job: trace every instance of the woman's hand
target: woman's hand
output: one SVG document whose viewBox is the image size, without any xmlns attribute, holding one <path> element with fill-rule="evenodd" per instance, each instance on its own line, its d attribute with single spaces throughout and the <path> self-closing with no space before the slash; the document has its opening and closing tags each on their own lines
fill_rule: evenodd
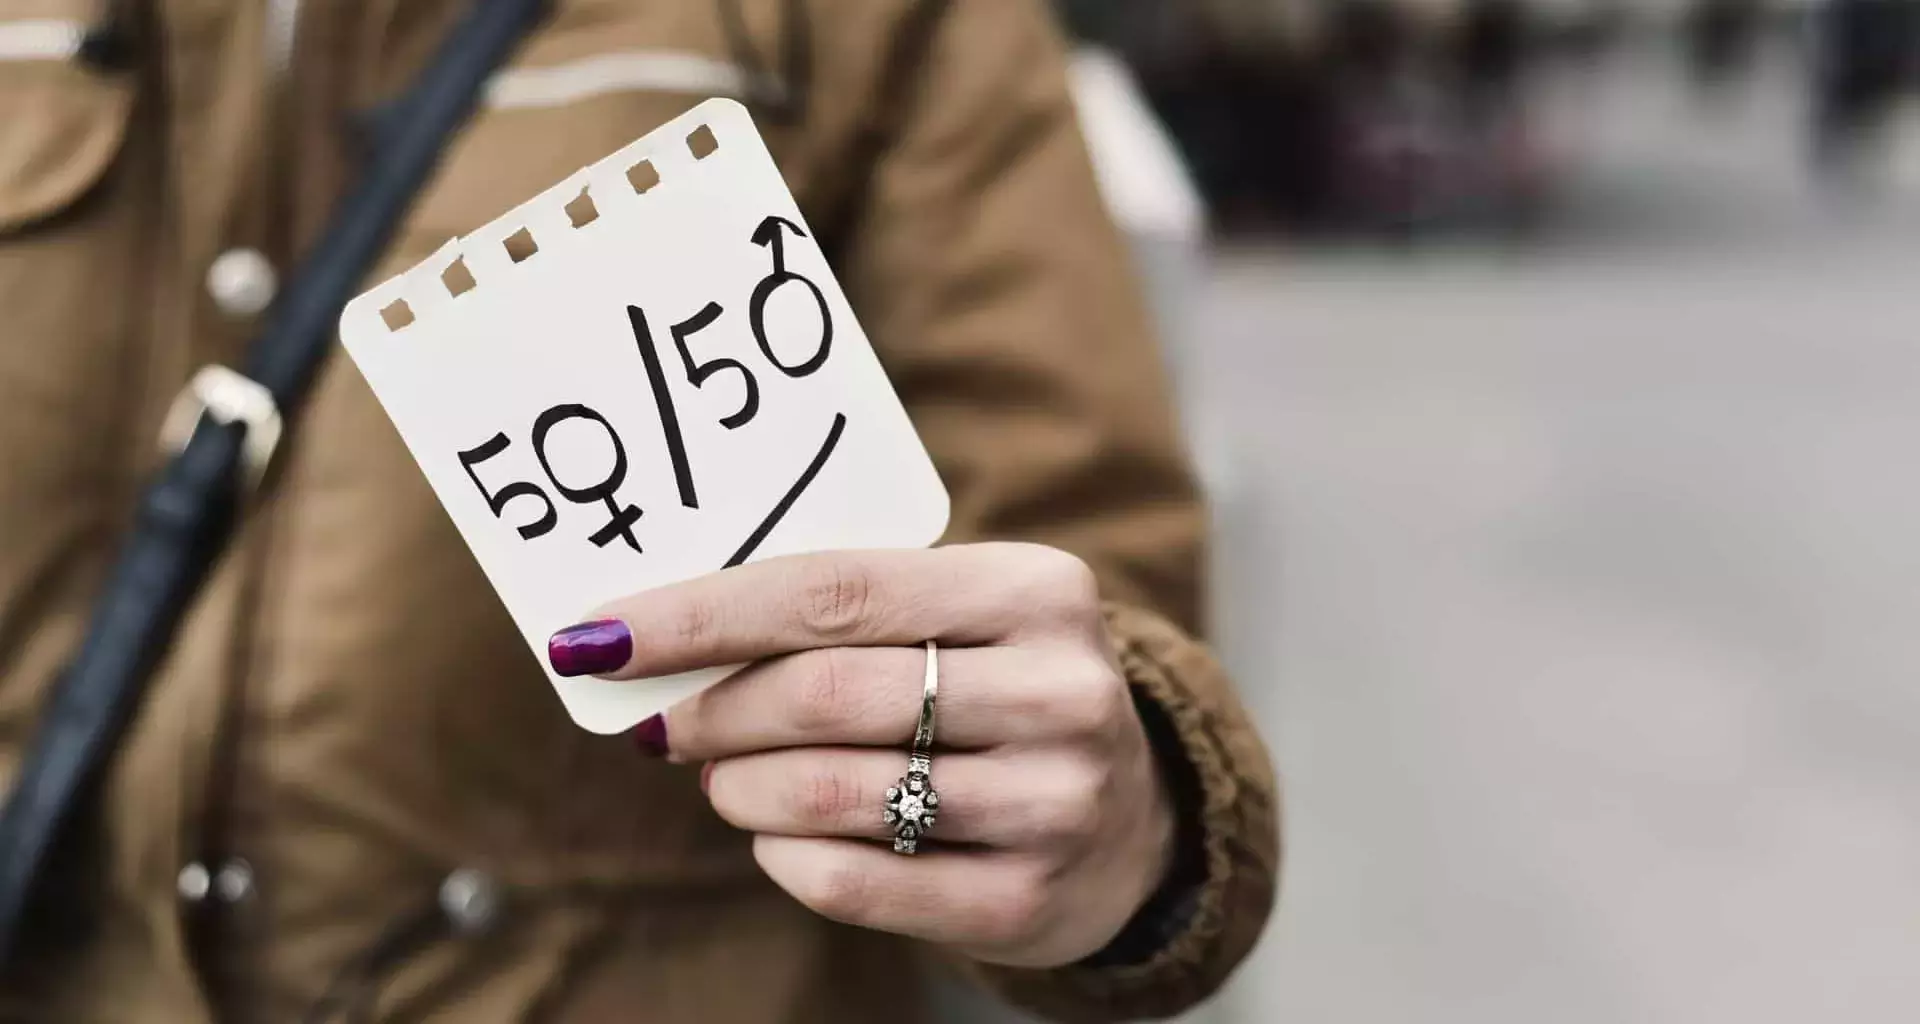
<svg viewBox="0 0 1920 1024">
<path fill-rule="evenodd" d="M 749 661 L 751 665 L 644 728 L 675 761 L 706 762 L 707 795 L 722 818 L 755 835 L 755 857 L 774 882 L 828 918 L 944 944 L 978 960 L 1032 967 L 1062 966 L 1096 952 L 1112 939 L 1163 879 L 1171 857 L 1174 816 L 1129 693 L 1110 651 L 1093 576 L 1084 563 L 1061 551 L 1036 545 L 986 544 L 919 551 L 838 552 L 770 560 L 632 596 L 601 610 L 606 619 L 555 635 L 552 660 L 562 673 L 634 679 Z M 894 854 L 882 816 L 886 792 L 903 774 L 921 703 L 927 640 L 937 641 L 940 679 L 932 781 L 940 796 L 936 825 L 913 857 Z"/>
</svg>

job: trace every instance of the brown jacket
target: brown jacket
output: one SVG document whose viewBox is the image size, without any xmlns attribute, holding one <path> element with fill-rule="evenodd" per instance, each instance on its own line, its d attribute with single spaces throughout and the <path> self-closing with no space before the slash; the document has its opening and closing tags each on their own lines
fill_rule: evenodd
<svg viewBox="0 0 1920 1024">
<path fill-rule="evenodd" d="M 709 812 L 690 769 L 645 760 L 628 742 L 572 726 L 350 361 L 335 357 L 281 449 L 271 483 L 200 597 L 115 761 L 72 868 L 84 881 L 0 986 L 4 1014 L 34 1021 L 298 1021 L 332 985 L 379 1018 L 411 1021 L 898 1022 L 925 1012 L 904 978 L 919 954 L 904 940 L 835 926 L 808 913 L 757 874 L 746 841 Z M 1183 812 L 1203 828 L 1206 882 L 1175 936 L 1147 963 L 1033 972 L 961 966 L 1003 996 L 1062 1020 L 1100 1021 L 1174 1012 L 1211 992 L 1254 942 L 1275 893 L 1276 791 L 1266 755 L 1211 656 L 1196 640 L 1203 515 L 1171 423 L 1160 371 L 1122 250 L 1098 202 L 1067 95 L 1059 41 L 1034 0 L 961 0 L 937 29 L 909 115 L 862 173 L 883 65 L 910 0 L 569 0 L 522 48 L 413 211 L 377 280 L 716 92 L 793 96 L 781 66 L 782 10 L 803 7 L 813 28 L 805 103 L 762 107 L 767 138 L 814 226 L 847 225 L 840 274 L 954 495 L 951 540 L 1022 537 L 1075 551 L 1099 571 L 1127 675 L 1177 726 L 1169 751 L 1201 779 Z M 448 0 L 139 0 L 152 19 L 126 71 L 101 71 L 65 54 L 66 27 L 93 20 L 97 0 L 0 0 L 0 779 L 11 773 L 52 679 L 70 653 L 140 482 L 160 460 L 154 441 L 163 410 L 197 366 L 235 362 L 256 327 L 260 279 L 208 278 L 218 256 L 245 247 L 285 269 L 316 234 L 351 165 L 359 116 L 404 86 L 463 4 Z M 432 910 L 445 878 L 460 869 L 501 888 L 499 910 L 470 935 L 430 934 L 354 970 L 398 923 Z"/>
</svg>

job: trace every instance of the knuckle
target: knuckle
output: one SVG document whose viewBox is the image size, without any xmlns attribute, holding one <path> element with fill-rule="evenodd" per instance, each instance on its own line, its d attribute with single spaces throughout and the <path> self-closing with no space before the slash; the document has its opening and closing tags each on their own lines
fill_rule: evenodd
<svg viewBox="0 0 1920 1024">
<path fill-rule="evenodd" d="M 824 916 L 843 923 L 857 924 L 866 917 L 872 902 L 869 877 L 844 858 L 837 858 L 831 862 L 822 866 L 808 884 L 808 891 L 800 896 L 802 901 Z"/>
<path fill-rule="evenodd" d="M 1048 887 L 1044 873 L 1034 868 L 1024 867 L 1011 872 L 1004 881 L 997 897 L 982 907 L 986 918 L 981 924 L 986 934 L 981 937 L 988 945 L 1015 946 L 1023 944 L 1043 930 L 1048 904 Z"/>
<path fill-rule="evenodd" d="M 1112 779 L 1112 772 L 1106 763 L 1089 758 L 1070 761 L 1061 771 L 1059 777 L 1060 788 L 1050 822 L 1050 830 L 1056 839 L 1078 843 L 1096 838 L 1101 832 L 1107 795 Z"/>
<path fill-rule="evenodd" d="M 870 572 L 860 565 L 837 559 L 827 559 L 803 572 L 797 586 L 799 598 L 795 605 L 803 625 L 811 634 L 833 641 L 842 641 L 861 635 L 872 608 L 875 586 Z"/>
<path fill-rule="evenodd" d="M 799 803 L 807 822 L 823 829 L 838 829 L 860 805 L 859 785 L 839 772 L 829 769 L 808 775 L 803 782 Z"/>
<path fill-rule="evenodd" d="M 1108 737 L 1124 722 L 1128 721 L 1135 714 L 1130 691 L 1118 675 L 1103 664 L 1099 668 L 1092 681 L 1085 685 L 1086 692 L 1082 699 L 1087 717 L 1083 724 L 1089 726 L 1088 733 Z"/>
<path fill-rule="evenodd" d="M 810 734 L 833 728 L 848 720 L 856 712 L 852 681 L 842 649 L 825 648 L 807 652 L 796 659 L 800 670 L 793 711 L 797 727 Z"/>
<path fill-rule="evenodd" d="M 1131 698 L 1116 672 L 1101 659 L 1094 657 L 1077 659 L 1057 673 L 1051 688 L 1051 709 L 1056 721 L 1068 735 L 1075 737 L 1105 736 L 1131 711 Z"/>
<path fill-rule="evenodd" d="M 720 632 L 717 610 L 715 604 L 700 600 L 692 600 L 680 604 L 672 616 L 669 626 L 669 634 L 682 649 L 700 649 L 706 647 Z"/>
<path fill-rule="evenodd" d="M 1030 585 L 1048 598 L 1048 606 L 1070 614 L 1097 613 L 1100 599 L 1098 579 L 1089 565 L 1082 559 L 1066 551 L 1032 544 L 1026 549 Z"/>
</svg>

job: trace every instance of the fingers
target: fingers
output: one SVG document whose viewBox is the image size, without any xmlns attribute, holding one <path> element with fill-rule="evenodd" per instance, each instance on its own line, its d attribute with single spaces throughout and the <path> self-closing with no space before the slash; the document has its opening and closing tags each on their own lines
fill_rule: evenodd
<svg viewBox="0 0 1920 1024">
<path fill-rule="evenodd" d="M 915 646 L 931 638 L 946 646 L 984 646 L 1066 619 L 1097 615 L 1097 589 L 1086 566 L 1070 555 L 1038 545 L 984 544 L 933 549 L 835 552 L 770 559 L 633 595 L 602 608 L 599 617 L 610 620 L 592 638 L 594 656 L 580 665 L 589 673 L 612 679 L 638 679 L 715 666 L 745 663 L 795 651 L 841 646 Z"/>
<path fill-rule="evenodd" d="M 881 845 L 843 840 L 764 835 L 756 838 L 754 851 L 761 868 L 778 885 L 819 914 L 844 923 L 913 937 L 1012 963 L 1025 957 L 998 955 L 999 951 L 1024 950 L 1053 927 L 1048 873 L 1040 860 L 1018 854 L 931 850 L 912 857 L 899 856 Z"/>
<path fill-rule="evenodd" d="M 935 758 L 932 785 L 939 795 L 929 836 L 937 842 L 981 845 L 1004 849 L 1071 850 L 1096 834 L 1108 780 L 1093 758 L 1036 754 L 1013 756 L 954 754 Z M 890 838 L 894 831 L 882 820 L 889 788 L 896 786 L 907 765 L 904 753 L 856 748 L 816 748 L 773 752 L 715 762 L 707 781 L 709 800 L 723 819 L 745 831 L 801 837 Z"/>
<path fill-rule="evenodd" d="M 673 758 L 683 761 L 715 760 L 758 751 L 807 746 L 904 746 L 912 737 L 920 714 L 927 654 L 924 648 L 838 647 L 807 651 L 760 662 L 674 707 L 666 715 Z M 1059 644 L 1024 647 L 941 648 L 935 655 L 940 679 L 935 739 L 945 749 L 979 749 L 1055 738 L 1106 721 L 1126 697 L 1116 673 L 1100 654 L 1082 646 Z"/>
</svg>

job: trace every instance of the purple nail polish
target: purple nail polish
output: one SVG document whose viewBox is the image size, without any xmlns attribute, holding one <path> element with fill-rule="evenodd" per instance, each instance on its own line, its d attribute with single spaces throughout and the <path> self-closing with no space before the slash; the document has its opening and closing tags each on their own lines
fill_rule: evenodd
<svg viewBox="0 0 1920 1024">
<path fill-rule="evenodd" d="M 636 745 L 647 755 L 658 758 L 664 758 L 669 754 L 669 748 L 664 717 L 656 714 L 635 726 L 630 734 Z"/>
<path fill-rule="evenodd" d="M 632 635 L 626 624 L 620 620 L 610 619 L 584 623 L 569 627 L 553 635 L 549 641 L 549 660 L 554 670 L 563 677 L 572 677 L 602 674 L 615 671 L 626 665 L 632 654 Z"/>
</svg>

